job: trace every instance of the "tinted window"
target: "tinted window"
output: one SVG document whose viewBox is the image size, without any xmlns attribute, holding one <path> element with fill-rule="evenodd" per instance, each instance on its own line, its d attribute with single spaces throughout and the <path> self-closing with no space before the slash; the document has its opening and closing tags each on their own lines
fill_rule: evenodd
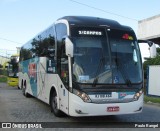
<svg viewBox="0 0 160 131">
<path fill-rule="evenodd" d="M 57 54 L 59 59 L 61 55 L 61 51 L 62 39 L 65 38 L 63 37 L 67 35 L 67 28 L 65 24 L 59 23 L 61 24 L 57 24 L 56 27 L 57 43 Z"/>
<path fill-rule="evenodd" d="M 51 27 L 42 33 L 38 35 L 38 36 L 34 38 L 26 44 L 21 48 L 20 57 L 21 62 L 23 60 L 25 60 L 36 57 L 36 56 L 38 57 L 42 57 L 46 56 L 47 57 L 49 56 L 48 49 L 49 48 L 55 48 L 55 35 L 54 28 L 53 26 Z"/>
<path fill-rule="evenodd" d="M 114 83 L 134 83 L 138 83 L 142 81 L 142 75 L 141 66 L 140 53 L 135 35 L 134 33 L 130 31 L 114 30 L 113 29 L 108 31 L 108 34 L 111 48 L 112 62 L 113 79 Z"/>
<path fill-rule="evenodd" d="M 73 72 L 73 79 L 75 82 L 84 83 L 107 83 L 107 84 L 112 82 L 112 75 L 110 65 L 109 46 L 108 46 L 106 34 L 105 29 L 105 28 L 84 27 L 73 27 L 71 31 L 71 39 L 74 45 L 74 53 Z"/>
<path fill-rule="evenodd" d="M 58 42 L 61 42 L 63 37 L 66 35 L 67 35 L 67 28 L 65 24 L 60 24 L 62 23 L 56 25 L 56 30 L 57 38 Z"/>
</svg>

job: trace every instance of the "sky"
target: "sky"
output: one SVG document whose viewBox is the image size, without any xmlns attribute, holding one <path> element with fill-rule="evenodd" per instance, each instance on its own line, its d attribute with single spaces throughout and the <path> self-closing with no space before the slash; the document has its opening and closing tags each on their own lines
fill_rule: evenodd
<svg viewBox="0 0 160 131">
<path fill-rule="evenodd" d="M 138 29 L 138 21 L 160 14 L 160 0 L 102 0 L 0 0 L 0 55 L 6 56 L 10 56 L 16 52 L 16 47 L 20 47 L 40 32 L 55 22 L 59 18 L 66 16 L 72 15 L 77 16 L 92 16 L 110 19 L 117 20 L 120 24 L 125 25 L 132 27 L 136 34 Z"/>
</svg>

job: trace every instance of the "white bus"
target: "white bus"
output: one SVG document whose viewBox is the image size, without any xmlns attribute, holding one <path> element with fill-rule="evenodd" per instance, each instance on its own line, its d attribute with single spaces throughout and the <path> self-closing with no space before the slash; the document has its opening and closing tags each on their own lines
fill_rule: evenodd
<svg viewBox="0 0 160 131">
<path fill-rule="evenodd" d="M 67 16 L 57 20 L 54 24 L 21 47 L 20 55 L 19 78 L 19 86 L 22 90 L 25 96 L 31 95 L 49 104 L 55 116 L 60 116 L 64 113 L 71 116 L 97 116 L 126 114 L 139 113 L 142 111 L 143 105 L 143 84 L 142 65 L 139 47 L 134 31 L 129 26 L 124 26 L 113 20 L 93 17 L 73 16 Z"/>
</svg>

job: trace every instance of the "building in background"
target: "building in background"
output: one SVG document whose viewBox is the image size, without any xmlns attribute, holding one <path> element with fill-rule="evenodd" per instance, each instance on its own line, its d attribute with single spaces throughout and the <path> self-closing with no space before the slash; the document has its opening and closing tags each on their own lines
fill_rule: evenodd
<svg viewBox="0 0 160 131">
<path fill-rule="evenodd" d="M 145 40 L 149 40 L 159 45 L 160 45 L 160 15 L 157 15 L 152 17 L 139 21 L 138 24 L 138 39 Z"/>
<path fill-rule="evenodd" d="M 145 43 L 139 43 L 142 57 L 142 62 L 143 62 L 148 58 L 153 58 L 157 55 L 156 48 L 158 48 L 160 44 L 160 15 L 157 15 L 140 21 L 138 23 L 138 39 L 143 40 L 148 40 L 153 42 L 154 43 L 150 44 L 143 42 Z"/>
<path fill-rule="evenodd" d="M 144 43 L 139 43 L 140 50 L 142 58 L 142 63 L 143 63 L 149 58 L 153 58 L 157 56 L 157 52 L 156 48 L 157 48 L 155 43 L 150 43 L 150 44 L 146 42 L 142 42 Z"/>
</svg>

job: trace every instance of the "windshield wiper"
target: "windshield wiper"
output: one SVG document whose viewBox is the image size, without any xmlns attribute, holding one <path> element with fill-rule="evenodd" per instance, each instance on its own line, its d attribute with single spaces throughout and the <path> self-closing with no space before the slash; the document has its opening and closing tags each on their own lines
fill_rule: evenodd
<svg viewBox="0 0 160 131">
<path fill-rule="evenodd" d="M 99 62 L 98 66 L 95 77 L 93 81 L 93 82 L 92 86 L 95 87 L 98 81 L 99 77 L 99 75 L 98 75 L 101 69 L 104 62 L 104 59 L 106 58 L 102 57 Z"/>
<path fill-rule="evenodd" d="M 120 72 L 126 84 L 130 87 L 132 86 L 132 84 L 129 78 L 125 69 L 122 64 L 118 59 L 117 57 L 115 60 L 115 61 Z"/>
</svg>

